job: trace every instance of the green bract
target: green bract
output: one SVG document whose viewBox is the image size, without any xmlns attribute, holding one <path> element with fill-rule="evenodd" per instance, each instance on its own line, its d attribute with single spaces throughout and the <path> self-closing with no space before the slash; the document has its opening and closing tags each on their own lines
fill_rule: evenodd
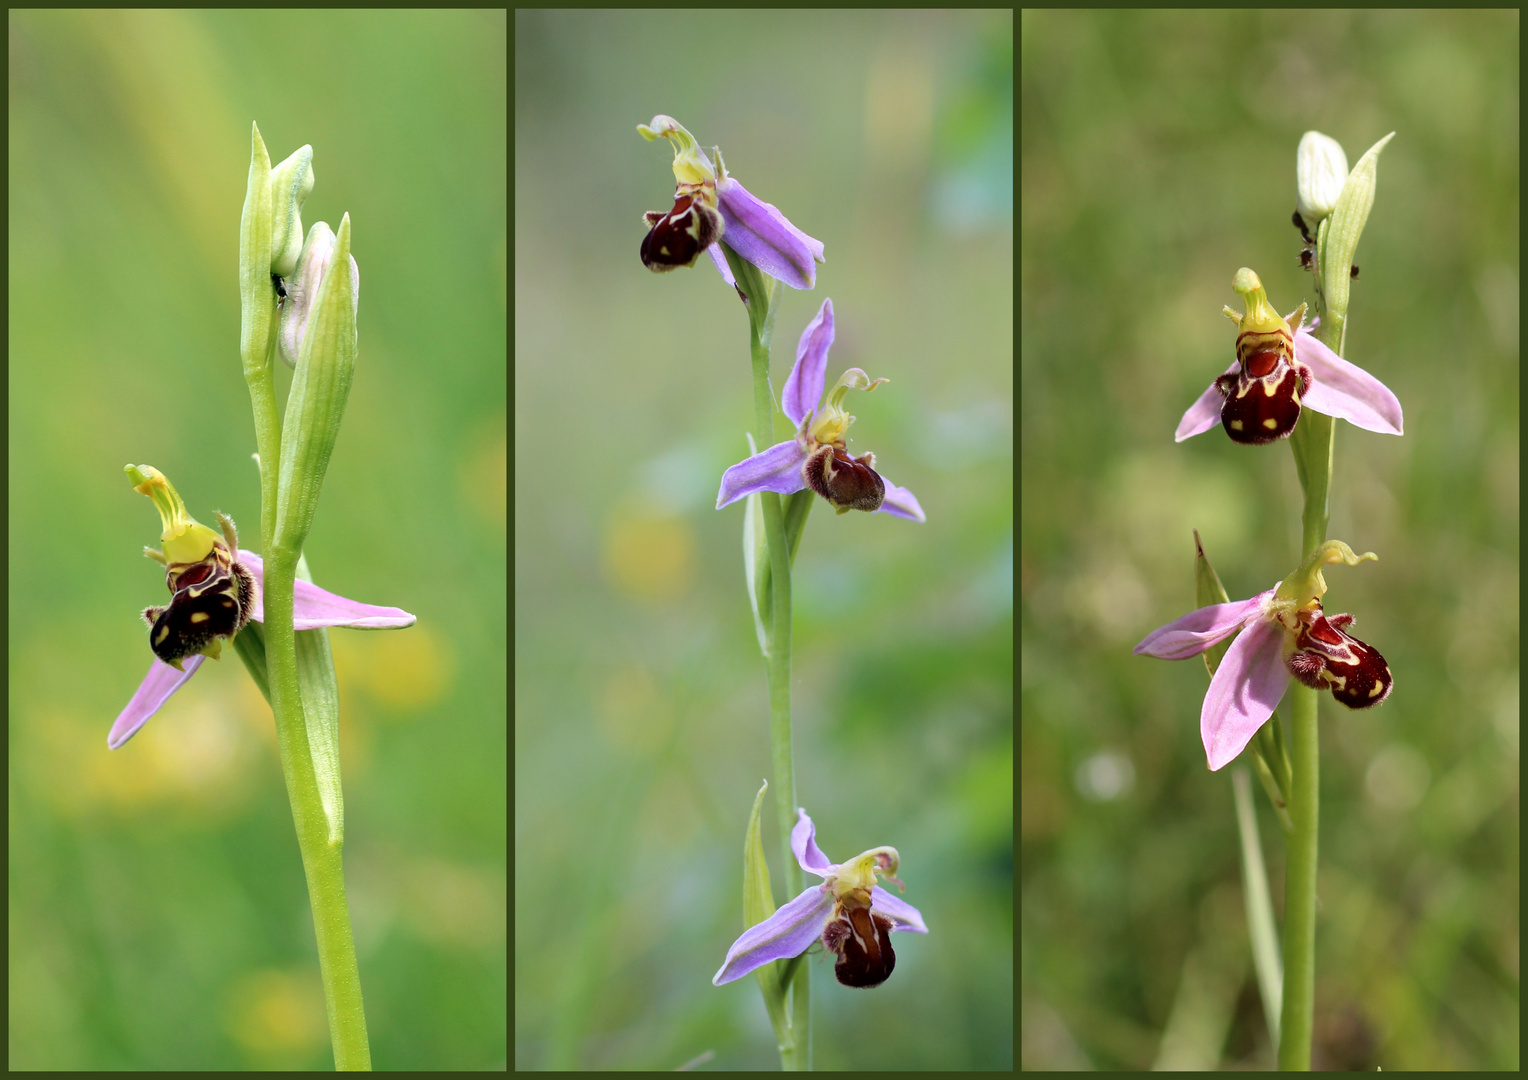
<svg viewBox="0 0 1528 1080">
<path fill-rule="evenodd" d="M 755 796 L 745 835 L 743 905 L 745 930 L 764 922 L 775 914 L 769 872 L 762 845 L 761 807 L 769 784 L 765 781 Z M 779 964 L 766 964 L 755 971 L 777 1041 L 783 1047 L 794 1043 L 785 1006 L 785 991 L 788 981 L 782 977 L 785 968 Z"/>
<path fill-rule="evenodd" d="M 1358 243 L 1374 201 L 1379 154 L 1394 135 L 1394 131 L 1380 140 L 1363 155 L 1348 176 L 1329 220 L 1322 225 L 1320 240 L 1321 273 L 1326 297 L 1326 317 L 1332 321 L 1332 336 L 1323 336 L 1323 340 L 1339 355 L 1343 355 L 1343 334 L 1351 284 L 1350 271 Z"/>
<path fill-rule="evenodd" d="M 328 841 L 332 846 L 343 842 L 343 797 L 340 762 L 337 679 L 327 629 L 315 629 L 295 632 L 298 674 L 304 718 L 315 777 L 328 829 Z M 297 563 L 297 577 L 311 584 L 312 578 L 304 556 Z"/>
<path fill-rule="evenodd" d="M 252 133 L 252 154 L 248 177 L 246 197 L 241 215 L 239 266 L 241 305 L 241 354 L 247 381 L 255 377 L 267 364 L 274 326 L 275 298 L 271 283 L 274 219 L 271 203 L 272 178 L 268 152 L 256 124 Z"/>
<path fill-rule="evenodd" d="M 295 372 L 282 427 L 275 544 L 287 550 L 300 551 L 310 529 L 323 479 L 337 438 L 351 384 L 358 345 L 356 323 L 359 283 L 358 269 L 350 253 L 350 218 L 343 216 L 337 236 L 323 223 L 315 224 L 304 247 L 297 278 L 297 294 L 288 298 L 295 310 L 283 320 L 301 320 Z"/>
<path fill-rule="evenodd" d="M 1197 528 L 1193 533 L 1196 552 L 1194 568 L 1195 578 L 1196 606 L 1202 607 L 1229 602 L 1229 597 L 1205 552 Z M 1212 677 L 1230 642 L 1224 642 L 1209 649 L 1203 654 L 1207 669 Z"/>
</svg>

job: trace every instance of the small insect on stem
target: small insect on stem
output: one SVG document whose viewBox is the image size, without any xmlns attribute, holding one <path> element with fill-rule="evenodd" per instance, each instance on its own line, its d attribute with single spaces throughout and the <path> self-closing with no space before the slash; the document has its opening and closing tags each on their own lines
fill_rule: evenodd
<svg viewBox="0 0 1528 1080">
<path fill-rule="evenodd" d="M 1301 250 L 1299 258 L 1302 268 L 1312 272 L 1316 271 L 1314 246 L 1316 241 L 1311 235 L 1298 209 L 1292 215 L 1291 221 L 1299 231 L 1306 246 Z"/>
<path fill-rule="evenodd" d="M 288 294 L 284 284 L 284 279 L 273 271 L 270 276 L 272 284 L 276 292 L 278 307 L 282 306 Z"/>
<path fill-rule="evenodd" d="M 1353 264 L 1350 268 L 1350 275 L 1352 280 L 1356 281 L 1360 280 L 1359 275 L 1359 268 L 1357 264 Z"/>
<path fill-rule="evenodd" d="M 1314 244 L 1315 240 L 1310 234 L 1306 225 L 1297 209 L 1292 215 L 1292 222 L 1299 230 L 1303 239 L 1306 244 Z"/>
</svg>

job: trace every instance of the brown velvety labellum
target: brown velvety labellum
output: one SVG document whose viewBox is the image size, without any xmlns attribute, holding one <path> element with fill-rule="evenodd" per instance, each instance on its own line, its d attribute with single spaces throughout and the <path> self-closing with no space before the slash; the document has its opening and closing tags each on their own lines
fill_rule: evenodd
<svg viewBox="0 0 1528 1080">
<path fill-rule="evenodd" d="M 1222 409 L 1222 424 L 1231 440 L 1244 444 L 1259 445 L 1286 437 L 1294 430 L 1300 414 L 1299 394 L 1303 388 L 1300 373 L 1293 367 L 1286 365 L 1261 378 L 1252 377 L 1244 370 L 1217 378 L 1216 387 L 1227 397 Z M 1260 353 L 1249 359 L 1256 361 L 1274 354 Z"/>
<path fill-rule="evenodd" d="M 852 907 L 844 909 L 836 924 L 841 936 L 836 949 L 835 976 L 841 984 L 858 988 L 868 988 L 880 985 L 891 975 L 895 965 L 895 956 L 890 940 L 892 921 L 865 908 Z"/>
<path fill-rule="evenodd" d="M 1302 628 L 1296 643 L 1296 651 L 1288 660 L 1289 671 L 1301 682 L 1316 689 L 1330 688 L 1335 699 L 1351 709 L 1368 708 L 1382 703 L 1393 689 L 1393 678 L 1385 660 L 1377 650 L 1346 633 L 1343 628 L 1352 622 L 1351 616 L 1337 614 L 1330 619 L 1318 614 L 1310 624 Z"/>
<path fill-rule="evenodd" d="M 206 559 L 180 573 L 171 587 L 174 596 L 166 607 L 145 609 L 144 616 L 151 626 L 150 641 L 152 650 L 161 661 L 172 665 L 203 650 L 216 638 L 231 639 L 248 623 L 254 592 L 253 578 L 249 570 L 236 561 L 224 568 L 215 552 Z"/>
<path fill-rule="evenodd" d="M 803 478 L 808 487 L 841 510 L 855 509 L 871 512 L 880 508 L 884 499 L 884 482 L 873 468 L 874 456 L 871 452 L 854 459 L 844 450 L 825 444 L 813 452 L 803 466 Z"/>
<path fill-rule="evenodd" d="M 664 272 L 680 267 L 692 266 L 701 253 L 721 236 L 723 229 L 722 217 L 716 209 L 689 195 L 676 196 L 673 209 L 667 215 L 649 211 L 645 216 L 652 227 L 641 244 L 640 253 L 644 265 L 655 272 Z"/>
</svg>

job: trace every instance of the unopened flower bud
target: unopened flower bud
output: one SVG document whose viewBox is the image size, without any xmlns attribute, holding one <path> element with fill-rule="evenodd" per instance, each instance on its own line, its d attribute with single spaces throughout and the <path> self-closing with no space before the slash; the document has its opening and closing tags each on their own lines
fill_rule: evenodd
<svg viewBox="0 0 1528 1080">
<path fill-rule="evenodd" d="M 1349 173 L 1346 156 L 1341 146 L 1333 138 L 1313 130 L 1305 133 L 1299 144 L 1297 152 L 1297 207 L 1306 224 L 1312 228 L 1333 212 Z"/>
<path fill-rule="evenodd" d="M 285 299 L 281 306 L 281 316 L 279 346 L 282 357 L 289 367 L 296 366 L 308 330 L 319 288 L 333 261 L 336 244 L 335 235 L 326 222 L 317 222 L 310 231 L 296 265 L 295 273 L 284 279 Z M 353 310 L 358 303 L 358 268 L 352 255 L 350 265 L 354 288 L 351 298 Z"/>
<path fill-rule="evenodd" d="M 337 235 L 321 222 L 312 226 L 300 260 L 296 278 L 287 284 L 288 297 L 283 307 L 280 340 L 284 358 L 296 367 L 282 425 L 276 520 L 272 543 L 299 552 L 311 526 L 319 492 L 334 447 L 351 386 L 358 347 L 357 324 L 359 277 L 356 261 L 351 255 L 351 226 L 348 213 L 341 220 Z"/>
</svg>

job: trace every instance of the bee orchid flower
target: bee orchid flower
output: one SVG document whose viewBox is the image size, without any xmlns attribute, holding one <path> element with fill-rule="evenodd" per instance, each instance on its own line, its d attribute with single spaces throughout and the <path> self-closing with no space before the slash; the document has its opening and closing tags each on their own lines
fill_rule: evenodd
<svg viewBox="0 0 1528 1080">
<path fill-rule="evenodd" d="M 847 431 L 855 418 L 842 407 L 848 389 L 873 390 L 888 379 L 871 380 L 861 368 L 848 368 L 823 401 L 828 352 L 834 338 L 834 315 L 831 300 L 827 298 L 799 341 L 797 359 L 782 391 L 782 411 L 798 428 L 795 438 L 775 445 L 728 468 L 723 475 L 716 505 L 718 510 L 753 493 L 769 491 L 787 495 L 810 488 L 842 513 L 852 509 L 883 512 L 921 522 L 927 519 L 915 495 L 887 481 L 874 469 L 875 455 L 870 452 L 853 458 L 847 450 Z"/>
<path fill-rule="evenodd" d="M 1403 414 L 1396 396 L 1378 379 L 1344 359 L 1307 331 L 1304 304 L 1282 319 L 1270 303 L 1256 273 L 1243 267 L 1233 280 L 1233 288 L 1245 298 L 1246 314 L 1238 314 L 1228 307 L 1223 310 L 1238 326 L 1237 359 L 1184 414 L 1174 435 L 1177 443 L 1209 430 L 1219 421 L 1233 442 L 1255 445 L 1286 438 L 1295 428 L 1302 407 L 1345 420 L 1368 431 L 1402 435 Z"/>
<path fill-rule="evenodd" d="M 1150 633 L 1133 650 L 1135 654 L 1182 660 L 1200 654 L 1237 633 L 1215 672 L 1201 709 L 1201 735 L 1210 770 L 1217 771 L 1236 758 L 1275 710 L 1292 677 L 1313 689 L 1330 689 L 1335 699 L 1350 708 L 1368 708 L 1384 702 L 1394 685 L 1388 665 L 1377 650 L 1345 632 L 1354 620 L 1350 614 L 1324 616 L 1320 598 L 1327 591 L 1321 567 L 1339 562 L 1351 565 L 1377 558 L 1372 552 L 1358 556 L 1342 541 L 1327 541 L 1295 572 L 1273 588 L 1244 600 L 1202 607 Z"/>
<path fill-rule="evenodd" d="M 650 141 L 666 137 L 675 148 L 673 167 L 676 183 L 674 206 L 668 212 L 654 211 L 643 215 L 649 229 L 639 251 L 644 265 L 657 273 L 692 266 L 701 254 L 707 252 L 728 285 L 736 283 L 717 242 L 724 241 L 738 255 L 767 274 L 798 290 L 811 290 L 815 284 L 816 264 L 825 262 L 823 244 L 795 227 L 776 207 L 755 197 L 728 173 L 718 150 L 715 166 L 690 133 L 672 117 L 659 114 L 650 125 L 638 125 L 639 134 Z"/>
<path fill-rule="evenodd" d="M 772 961 L 797 957 L 820 939 L 826 950 L 836 954 L 835 975 L 841 984 L 861 988 L 880 985 L 891 974 L 896 962 L 889 935 L 896 931 L 928 932 L 920 912 L 876 884 L 881 876 L 903 888 L 895 876 L 899 866 L 898 852 L 892 847 L 877 847 L 841 864 L 832 864 L 815 843 L 815 826 L 804 809 L 798 809 L 798 820 L 791 833 L 791 849 L 803 870 L 825 880 L 811 885 L 765 920 L 747 929 L 730 947 L 723 965 L 711 981 L 718 986 L 735 980 Z"/>
<path fill-rule="evenodd" d="M 223 647 L 251 622 L 263 623 L 263 561 L 256 553 L 239 549 L 232 520 L 219 513 L 222 536 L 191 518 L 181 498 L 163 474 L 150 466 L 126 467 L 137 491 L 153 499 L 164 524 L 161 551 L 146 547 L 144 554 L 165 566 L 171 600 L 167 606 L 146 608 L 142 615 L 150 625 L 150 645 L 155 654 L 153 664 L 132 698 L 116 719 L 108 736 L 108 748 L 119 749 L 192 677 L 206 658 L 218 659 Z M 294 626 L 297 631 L 325 628 L 387 629 L 413 626 L 416 617 L 401 609 L 364 604 L 336 595 L 299 578 L 295 583 Z"/>
</svg>

